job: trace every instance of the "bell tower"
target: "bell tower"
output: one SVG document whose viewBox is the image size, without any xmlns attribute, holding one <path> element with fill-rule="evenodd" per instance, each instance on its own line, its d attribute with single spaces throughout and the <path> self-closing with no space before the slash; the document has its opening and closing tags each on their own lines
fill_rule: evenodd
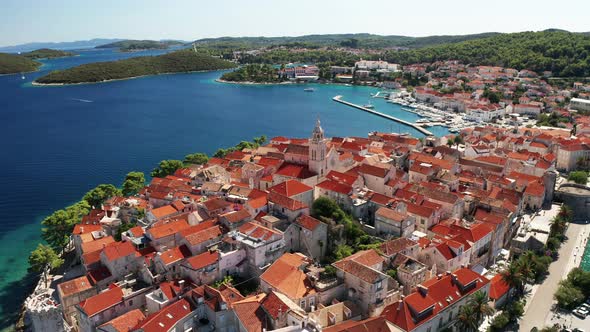
<svg viewBox="0 0 590 332">
<path fill-rule="evenodd" d="M 326 140 L 324 136 L 324 132 L 321 126 L 319 117 L 313 130 L 311 138 L 309 140 L 309 169 L 314 172 L 318 174 L 319 178 L 325 176 L 327 172 L 327 144 Z"/>
</svg>

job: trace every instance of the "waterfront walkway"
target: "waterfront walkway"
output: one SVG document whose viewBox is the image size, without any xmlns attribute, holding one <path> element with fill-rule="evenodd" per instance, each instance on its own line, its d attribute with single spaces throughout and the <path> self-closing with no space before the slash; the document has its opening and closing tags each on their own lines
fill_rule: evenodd
<svg viewBox="0 0 590 332">
<path fill-rule="evenodd" d="M 424 134 L 428 136 L 434 136 L 434 134 L 427 130 L 413 123 L 403 120 L 397 118 L 377 111 L 370 109 L 342 100 L 342 96 L 340 95 L 333 97 L 334 101 L 347 105 L 378 116 L 409 126 Z"/>
<path fill-rule="evenodd" d="M 549 266 L 549 273 L 546 279 L 540 285 L 536 285 L 537 288 L 531 298 L 527 299 L 527 307 L 524 315 L 520 320 L 520 332 L 529 332 L 534 327 L 541 328 L 556 322 L 551 320 L 552 316 L 552 309 L 555 303 L 553 299 L 553 295 L 557 289 L 560 281 L 566 277 L 570 270 L 574 268 L 579 260 L 579 256 L 583 254 L 583 245 L 590 229 L 590 225 L 570 223 L 566 232 L 567 239 L 559 250 L 559 254 L 558 259 Z"/>
</svg>

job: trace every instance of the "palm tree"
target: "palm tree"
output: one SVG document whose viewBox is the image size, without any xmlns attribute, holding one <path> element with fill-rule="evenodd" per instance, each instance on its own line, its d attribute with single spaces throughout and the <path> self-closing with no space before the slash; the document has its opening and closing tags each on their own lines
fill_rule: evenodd
<svg viewBox="0 0 590 332">
<path fill-rule="evenodd" d="M 510 287 L 516 289 L 521 295 L 524 291 L 523 287 L 524 289 L 523 277 L 518 266 L 512 262 L 508 267 L 508 268 L 501 272 L 502 280 L 507 283 Z"/>
<path fill-rule="evenodd" d="M 476 331 L 478 323 L 476 320 L 476 315 L 475 308 L 470 304 L 460 307 L 457 318 L 460 331 Z"/>
<path fill-rule="evenodd" d="M 536 255 L 531 251 L 526 251 L 521 257 L 518 261 L 514 263 L 517 267 L 522 277 L 524 283 L 529 282 L 535 278 L 535 269 Z"/>
<path fill-rule="evenodd" d="M 488 295 L 484 292 L 479 290 L 472 294 L 472 295 L 468 302 L 468 305 L 473 307 L 475 312 L 476 318 L 477 323 L 479 324 L 483 318 L 491 315 L 494 313 L 494 309 L 488 305 L 488 300 L 489 302 Z"/>
<path fill-rule="evenodd" d="M 560 209 L 559 216 L 563 216 L 565 220 L 571 220 L 571 219 L 573 216 L 573 210 L 568 206 L 564 204 L 563 204 Z"/>
</svg>

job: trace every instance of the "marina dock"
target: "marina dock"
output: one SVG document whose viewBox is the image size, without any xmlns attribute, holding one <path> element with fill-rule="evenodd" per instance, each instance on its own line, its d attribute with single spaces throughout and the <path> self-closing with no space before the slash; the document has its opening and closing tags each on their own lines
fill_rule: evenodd
<svg viewBox="0 0 590 332">
<path fill-rule="evenodd" d="M 370 109 L 342 100 L 342 96 L 340 95 L 333 97 L 334 101 L 347 105 L 351 107 L 356 108 L 369 113 L 397 122 L 411 127 L 424 134 L 428 136 L 434 136 L 434 134 L 427 130 L 413 123 L 403 120 L 394 117 L 374 110 Z"/>
</svg>

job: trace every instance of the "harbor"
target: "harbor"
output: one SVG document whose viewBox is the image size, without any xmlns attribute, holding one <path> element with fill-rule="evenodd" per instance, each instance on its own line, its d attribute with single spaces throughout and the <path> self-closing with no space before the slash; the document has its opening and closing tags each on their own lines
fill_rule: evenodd
<svg viewBox="0 0 590 332">
<path fill-rule="evenodd" d="M 418 125 L 407 121 L 403 120 L 397 118 L 365 107 L 348 102 L 342 99 L 342 95 L 338 95 L 334 97 L 333 96 L 333 100 L 337 102 L 351 107 L 356 108 L 369 113 L 391 120 L 411 127 L 415 129 L 425 135 L 430 136 L 434 136 L 433 133 Z"/>
</svg>

